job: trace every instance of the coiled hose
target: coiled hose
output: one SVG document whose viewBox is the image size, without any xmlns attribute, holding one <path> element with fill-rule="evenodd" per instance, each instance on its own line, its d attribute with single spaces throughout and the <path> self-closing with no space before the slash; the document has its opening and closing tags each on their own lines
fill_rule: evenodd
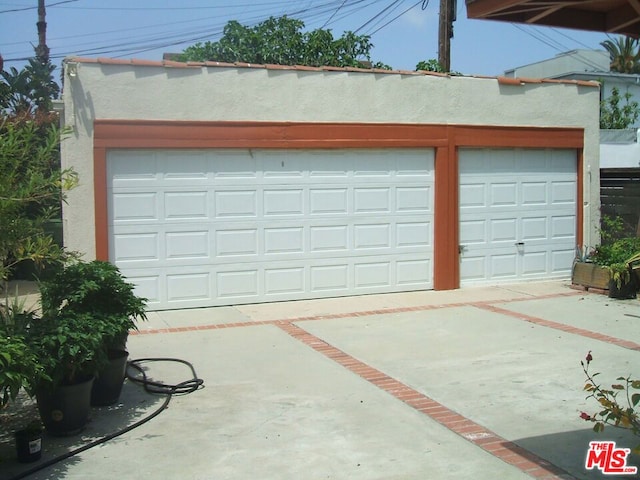
<svg viewBox="0 0 640 480">
<path fill-rule="evenodd" d="M 8 479 L 12 480 L 19 480 L 85 451 L 130 431 L 146 423 L 161 413 L 169 404 L 173 395 L 184 395 L 195 391 L 204 385 L 204 381 L 198 377 L 192 364 L 182 359 L 170 358 L 143 358 L 129 361 L 128 360 L 126 378 L 132 382 L 141 385 L 148 393 L 167 395 L 162 405 L 148 416 L 118 431 L 111 433 L 78 448 L 41 463 Z M 188 366 L 192 374 L 192 378 L 174 385 L 149 380 L 141 364 L 154 362 L 177 362 Z M 136 370 L 141 375 L 137 376 L 130 375 L 129 368 Z"/>
</svg>

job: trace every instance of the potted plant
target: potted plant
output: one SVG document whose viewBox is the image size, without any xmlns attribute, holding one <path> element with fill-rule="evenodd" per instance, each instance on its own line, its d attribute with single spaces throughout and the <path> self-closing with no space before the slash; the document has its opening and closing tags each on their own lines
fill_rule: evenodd
<svg viewBox="0 0 640 480">
<path fill-rule="evenodd" d="M 31 379 L 30 393 L 36 397 L 39 413 L 46 430 L 55 435 L 69 435 L 77 433 L 83 429 L 89 419 L 91 390 L 95 375 L 99 368 L 106 360 L 103 347 L 103 337 L 100 325 L 90 315 L 73 312 L 59 312 L 55 314 L 49 312 L 41 318 L 33 319 L 28 335 L 30 346 L 43 368 L 43 374 Z"/>
<path fill-rule="evenodd" d="M 612 263 L 607 267 L 610 273 L 609 294 L 609 298 L 626 299 L 631 299 L 636 298 L 636 287 L 635 276 L 632 276 L 632 272 L 629 263 L 625 262 Z"/>
<path fill-rule="evenodd" d="M 591 255 L 595 253 L 595 249 L 592 253 L 585 247 L 577 247 L 572 272 L 572 284 L 590 288 L 595 288 L 605 290 L 609 287 L 610 274 L 607 268 L 595 262 Z"/>
<path fill-rule="evenodd" d="M 42 445 L 43 429 L 41 423 L 37 421 L 31 422 L 24 428 L 15 432 L 14 437 L 15 437 L 17 458 L 20 463 L 28 463 L 36 461 L 41 458 L 42 450 Z"/>
<path fill-rule="evenodd" d="M 99 261 L 79 262 L 67 266 L 40 285 L 43 313 L 85 315 L 91 318 L 91 323 L 96 333 L 100 333 L 102 340 L 99 355 L 101 366 L 93 386 L 92 405 L 106 405 L 114 403 L 118 400 L 125 376 L 127 358 L 126 343 L 129 330 L 137 329 L 136 321 L 146 319 L 145 306 L 147 300 L 134 294 L 134 286 L 121 275 L 117 267 L 107 262 Z"/>
<path fill-rule="evenodd" d="M 632 264 L 638 260 L 633 258 L 640 253 L 640 238 L 636 237 L 623 237 L 609 243 L 603 244 L 597 247 L 592 255 L 593 261 L 600 266 L 605 267 L 609 274 L 609 296 L 613 298 L 636 298 L 637 285 L 635 275 L 632 275 Z"/>
</svg>

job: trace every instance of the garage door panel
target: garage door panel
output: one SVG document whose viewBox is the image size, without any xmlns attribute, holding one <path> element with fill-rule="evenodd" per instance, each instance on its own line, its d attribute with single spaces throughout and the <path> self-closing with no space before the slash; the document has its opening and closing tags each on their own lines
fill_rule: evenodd
<svg viewBox="0 0 640 480">
<path fill-rule="evenodd" d="M 245 298 L 255 298 L 259 295 L 258 284 L 259 271 L 258 266 L 247 265 L 244 269 L 235 271 L 218 271 L 215 278 L 216 289 L 215 296 L 220 299 Z M 207 298 L 211 298 L 210 294 Z"/>
<path fill-rule="evenodd" d="M 432 211 L 431 200 L 433 198 L 433 194 L 428 186 L 420 186 L 416 187 L 396 187 L 396 212 L 408 212 L 412 213 L 421 212 L 428 212 Z"/>
<path fill-rule="evenodd" d="M 515 279 L 517 276 L 517 254 L 515 253 L 499 254 L 493 254 L 489 255 L 490 278 L 495 279 Z"/>
<path fill-rule="evenodd" d="M 339 187 L 335 188 L 311 188 L 309 193 L 310 201 L 310 215 L 323 215 L 327 216 L 344 215 L 348 214 L 348 200 L 349 190 L 344 187 Z"/>
<path fill-rule="evenodd" d="M 391 286 L 392 282 L 391 262 L 381 262 L 372 262 L 356 263 L 354 267 L 354 279 L 356 288 L 383 287 L 387 287 Z"/>
<path fill-rule="evenodd" d="M 396 246 L 401 250 L 405 252 L 410 249 L 417 249 L 426 253 L 431 252 L 433 235 L 432 228 L 432 222 L 420 221 L 406 221 L 396 223 Z"/>
<path fill-rule="evenodd" d="M 302 294 L 306 291 L 307 275 L 303 266 L 297 267 L 275 268 L 265 268 L 265 295 L 284 294 Z"/>
<path fill-rule="evenodd" d="M 543 181 L 524 181 L 520 184 L 522 185 L 521 190 L 522 191 L 521 204 L 526 207 L 542 206 L 547 204 L 549 200 L 548 197 L 548 193 L 547 182 Z"/>
<path fill-rule="evenodd" d="M 208 259 L 210 250 L 210 238 L 209 231 L 203 231 L 167 232 L 166 237 L 166 259 L 171 260 L 200 259 Z"/>
<path fill-rule="evenodd" d="M 345 150 L 283 151 L 239 150 L 108 152 L 110 257 L 149 299 L 152 309 L 178 308 L 423 289 L 432 288 L 433 220 L 433 150 Z M 143 165 L 130 166 L 139 158 Z"/>
<path fill-rule="evenodd" d="M 568 204 L 572 204 L 576 202 L 577 193 L 576 190 L 576 181 L 555 181 L 551 183 L 551 203 L 555 205 Z"/>
<path fill-rule="evenodd" d="M 548 250 L 530 251 L 535 249 L 528 248 L 521 253 L 522 257 L 522 276 L 537 276 L 545 274 L 549 270 L 548 265 Z"/>
<path fill-rule="evenodd" d="M 484 183 L 466 183 L 464 184 L 460 184 L 459 188 L 460 194 L 460 198 L 459 203 L 461 208 L 469 209 L 475 207 L 477 208 L 486 206 L 486 187 Z"/>
<path fill-rule="evenodd" d="M 362 213 L 367 214 L 374 213 L 389 213 L 391 210 L 391 187 L 362 187 L 354 189 L 354 214 Z"/>
<path fill-rule="evenodd" d="M 281 188 L 273 190 L 269 189 L 264 189 L 262 203 L 264 210 L 263 215 L 266 217 L 283 215 L 284 216 L 300 216 L 304 215 L 306 211 L 305 204 L 305 192 L 301 189 L 286 189 Z"/>
<path fill-rule="evenodd" d="M 209 176 L 209 165 L 211 160 L 209 155 L 197 151 L 177 153 L 169 151 L 158 154 L 160 165 L 159 171 L 162 172 L 162 178 L 166 184 L 170 185 L 173 183 L 180 185 L 186 180 L 193 184 L 198 182 L 206 184 Z"/>
<path fill-rule="evenodd" d="M 140 261 L 148 261 L 157 262 L 160 257 L 160 241 L 158 232 L 151 232 L 145 233 L 141 232 L 123 233 L 117 234 L 113 236 L 114 250 L 118 254 L 114 254 L 115 261 L 121 263 Z"/>
<path fill-rule="evenodd" d="M 501 218 L 497 219 L 491 219 L 489 222 L 489 243 L 494 244 L 500 242 L 515 242 L 518 237 L 518 222 L 516 218 Z"/>
<path fill-rule="evenodd" d="M 113 195 L 110 206 L 112 214 L 113 221 L 119 223 L 130 222 L 153 221 L 157 221 L 161 218 L 159 194 L 150 192 L 131 193 L 122 192 Z"/>
<path fill-rule="evenodd" d="M 154 152 L 144 151 L 109 151 L 109 161 L 107 167 L 107 172 L 113 186 L 117 188 L 124 187 L 134 187 L 155 184 L 158 180 L 160 171 L 158 167 L 157 157 Z"/>
<path fill-rule="evenodd" d="M 231 228 L 223 230 L 217 229 L 215 233 L 215 237 L 214 256 L 224 260 L 230 257 L 247 256 L 257 256 L 259 247 L 259 233 L 257 228 L 238 228 Z M 235 261 L 232 259 L 229 261 Z"/>
<path fill-rule="evenodd" d="M 287 226 L 268 228 L 264 228 L 264 254 L 267 256 L 271 254 L 296 253 L 302 254 L 305 253 L 305 228 L 297 226 Z"/>
<path fill-rule="evenodd" d="M 459 239 L 463 249 L 460 260 L 461 284 L 465 284 L 533 278 L 547 278 L 566 274 L 570 269 L 573 258 L 573 252 L 576 234 L 577 190 L 576 152 L 571 150 L 461 149 L 460 154 L 460 222 Z"/>
<path fill-rule="evenodd" d="M 392 236 L 391 237 L 392 226 L 386 222 L 381 224 L 359 224 L 354 226 L 354 249 L 357 250 L 382 249 L 387 249 L 391 248 Z"/>
<path fill-rule="evenodd" d="M 556 274 L 560 274 L 566 276 L 571 275 L 572 268 L 568 265 L 572 265 L 573 261 L 575 257 L 575 251 L 574 249 L 558 247 L 552 250 L 551 255 L 551 271 Z"/>
<path fill-rule="evenodd" d="M 489 185 L 490 193 L 490 200 L 489 207 L 494 208 L 492 207 L 517 206 L 517 182 L 505 182 L 497 183 L 493 182 Z"/>
<path fill-rule="evenodd" d="M 430 283 L 430 273 L 432 269 L 431 261 L 427 259 L 407 259 L 397 261 L 396 266 L 396 281 L 398 285 L 407 286 L 413 286 L 417 288 L 423 288 Z"/>
<path fill-rule="evenodd" d="M 349 235 L 349 230 L 346 225 L 339 225 L 337 226 L 312 226 L 309 228 L 310 234 L 310 247 L 309 249 L 311 253 L 331 251 L 334 252 L 346 252 L 349 247 L 350 242 Z"/>
<path fill-rule="evenodd" d="M 188 191 L 186 192 L 164 192 L 164 218 L 169 221 L 174 220 L 201 220 L 209 217 L 208 202 L 208 191 Z"/>
</svg>

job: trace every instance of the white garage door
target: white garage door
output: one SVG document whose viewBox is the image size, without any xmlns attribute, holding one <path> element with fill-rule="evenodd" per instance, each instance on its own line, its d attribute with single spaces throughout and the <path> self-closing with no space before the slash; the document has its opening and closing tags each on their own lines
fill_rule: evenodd
<svg viewBox="0 0 640 480">
<path fill-rule="evenodd" d="M 137 293 L 148 298 L 151 309 L 183 308 L 427 289 L 432 288 L 433 150 L 274 150 L 110 151 L 107 158 L 108 176 L 110 258 L 137 287 Z"/>
<path fill-rule="evenodd" d="M 489 149 L 463 149 L 459 152 L 460 166 L 460 276 L 462 285 L 564 277 L 570 276 L 576 242 L 577 187 L 576 156 L 575 150 Z"/>
</svg>

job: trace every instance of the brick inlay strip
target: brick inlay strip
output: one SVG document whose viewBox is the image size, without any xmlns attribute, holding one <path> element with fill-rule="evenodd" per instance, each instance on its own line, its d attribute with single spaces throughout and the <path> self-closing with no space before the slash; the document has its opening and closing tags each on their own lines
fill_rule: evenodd
<svg viewBox="0 0 640 480">
<path fill-rule="evenodd" d="M 604 342 L 624 348 L 636 351 L 640 351 L 640 344 L 630 341 L 610 336 L 589 330 L 560 323 L 525 314 L 512 311 L 486 302 L 468 304 L 477 308 L 500 314 L 545 327 L 551 328 L 573 334 L 582 336 Z"/>
<path fill-rule="evenodd" d="M 545 480 L 578 480 L 574 476 L 536 455 L 463 416 L 416 390 L 338 349 L 300 327 L 290 322 L 280 322 L 276 325 L 294 338 L 401 401 L 434 420 L 450 430 L 503 461 L 519 469 L 532 477 Z"/>
</svg>

